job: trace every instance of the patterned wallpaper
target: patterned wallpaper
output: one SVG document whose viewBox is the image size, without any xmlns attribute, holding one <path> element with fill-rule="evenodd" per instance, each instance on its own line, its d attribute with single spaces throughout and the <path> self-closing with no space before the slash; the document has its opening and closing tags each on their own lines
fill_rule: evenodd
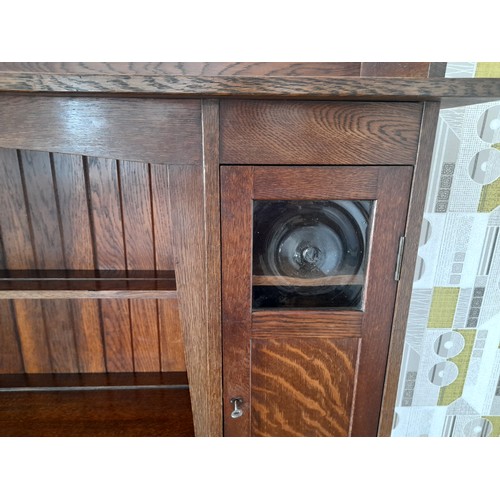
<svg viewBox="0 0 500 500">
<path fill-rule="evenodd" d="M 475 437 L 500 436 L 500 125 L 500 101 L 441 110 L 425 207 L 399 383 L 392 436 L 471 436 Z M 446 77 L 500 77 L 500 63 L 448 63 Z"/>
</svg>

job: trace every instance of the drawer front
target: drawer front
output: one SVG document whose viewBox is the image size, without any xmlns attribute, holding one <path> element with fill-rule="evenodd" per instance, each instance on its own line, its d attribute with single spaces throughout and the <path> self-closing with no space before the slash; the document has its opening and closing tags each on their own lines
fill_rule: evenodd
<svg viewBox="0 0 500 500">
<path fill-rule="evenodd" d="M 354 165 L 411 165 L 415 163 L 423 104 L 416 103 L 347 102 L 227 100 L 221 102 L 221 164 Z"/>
</svg>

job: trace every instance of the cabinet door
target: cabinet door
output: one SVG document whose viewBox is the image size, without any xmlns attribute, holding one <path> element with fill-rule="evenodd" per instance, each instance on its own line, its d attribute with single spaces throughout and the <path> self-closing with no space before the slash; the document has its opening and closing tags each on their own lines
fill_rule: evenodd
<svg viewBox="0 0 500 500">
<path fill-rule="evenodd" d="M 224 396 L 225 434 L 231 436 L 376 436 L 396 290 L 395 271 L 400 237 L 404 234 L 407 209 L 413 170 L 410 166 L 303 167 L 223 166 L 221 171 L 222 193 L 222 247 Z"/>
</svg>

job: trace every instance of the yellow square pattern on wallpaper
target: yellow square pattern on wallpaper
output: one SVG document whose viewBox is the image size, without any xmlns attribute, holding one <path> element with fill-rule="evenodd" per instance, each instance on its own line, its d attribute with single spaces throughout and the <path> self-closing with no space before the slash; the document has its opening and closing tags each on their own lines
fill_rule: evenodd
<svg viewBox="0 0 500 500">
<path fill-rule="evenodd" d="M 480 62 L 476 64 L 475 77 L 482 78 L 500 78 L 500 62 Z"/>
<path fill-rule="evenodd" d="M 428 328 L 450 328 L 452 327 L 460 289 L 458 288 L 449 288 L 439 287 L 434 289 L 428 323 Z"/>
</svg>

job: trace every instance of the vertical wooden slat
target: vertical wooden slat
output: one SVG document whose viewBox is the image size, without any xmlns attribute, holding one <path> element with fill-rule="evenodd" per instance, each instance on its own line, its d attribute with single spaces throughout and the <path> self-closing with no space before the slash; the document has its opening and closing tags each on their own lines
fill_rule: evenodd
<svg viewBox="0 0 500 500">
<path fill-rule="evenodd" d="M 22 373 L 24 369 L 21 353 L 19 347 L 10 301 L 2 300 L 0 303 L 0 373 Z"/>
<path fill-rule="evenodd" d="M 128 271 L 145 270 L 155 269 L 155 262 L 150 178 L 148 165 L 136 162 L 122 161 L 120 165 L 120 173 L 123 215 L 123 220 L 127 266 Z M 149 300 L 130 300 L 130 307 L 135 371 L 160 371 L 160 364 L 158 330 L 158 318 L 156 302 Z"/>
<path fill-rule="evenodd" d="M 62 154 L 53 154 L 54 171 L 60 212 L 60 217 L 66 267 L 70 269 L 94 269 L 94 261 L 92 239 L 88 208 L 85 175 L 82 157 Z M 98 314 L 98 307 L 97 303 L 74 301 L 66 306 L 72 308 L 76 340 L 79 357 L 79 367 L 82 372 L 99 372 L 105 370 L 103 345 Z M 53 301 L 62 305 L 65 301 Z"/>
<path fill-rule="evenodd" d="M 16 150 L 8 149 L 0 149 L 0 177 L 1 181 L 0 202 L 0 225 L 2 232 L 2 238 L 6 263 L 9 268 L 16 269 L 35 269 L 35 262 L 25 201 L 22 180 Z"/>
<path fill-rule="evenodd" d="M 41 301 L 37 300 L 14 300 L 13 304 L 17 329 L 19 335 L 25 370 L 26 373 L 51 373 L 52 369 L 51 358 L 48 341 L 45 332 L 45 325 L 43 319 L 43 314 Z"/>
<path fill-rule="evenodd" d="M 151 164 L 151 180 L 152 200 L 154 227 L 156 268 L 159 270 L 169 270 L 174 269 L 173 235 L 172 231 L 169 204 L 168 177 L 168 166 Z"/>
<path fill-rule="evenodd" d="M 125 255 L 118 174 L 117 162 L 112 160 L 88 157 L 88 176 L 90 193 L 91 209 L 95 239 L 96 264 L 98 269 L 102 270 L 125 269 Z M 133 362 L 129 307 L 128 300 L 101 300 L 101 309 L 107 372 L 133 372 Z"/>
<path fill-rule="evenodd" d="M 63 247 L 59 223 L 57 202 L 49 154 L 45 152 L 21 151 L 20 155 L 23 168 L 26 191 L 26 196 L 33 234 L 33 247 L 38 269 L 62 269 L 66 267 L 64 259 Z M 42 301 L 42 306 L 52 362 L 52 370 L 57 373 L 75 373 L 79 370 L 77 353 L 72 321 L 71 306 L 68 301 L 58 300 Z"/>
<path fill-rule="evenodd" d="M 174 269 L 173 238 L 169 208 L 168 175 L 168 165 L 151 165 L 151 183 L 155 246 L 156 270 L 167 270 Z M 157 302 L 159 323 L 160 359 L 162 371 L 186 371 L 185 359 L 177 300 L 161 300 Z"/>
<path fill-rule="evenodd" d="M 158 300 L 158 310 L 160 338 L 161 370 L 166 372 L 171 371 L 186 371 L 184 347 L 180 322 L 178 300 Z"/>
<path fill-rule="evenodd" d="M 25 201 L 23 184 L 16 150 L 0 149 L 0 177 L 2 181 L 0 185 L 0 227 L 2 234 L 5 263 L 9 269 L 32 269 L 36 268 Z M 24 301 L 13 301 L 22 355 L 26 372 L 31 373 L 37 373 L 50 372 L 52 367 L 40 302 L 36 300 Z"/>
<path fill-rule="evenodd" d="M 106 371 L 106 366 L 104 354 L 104 347 L 101 332 L 99 305 L 96 300 L 78 300 L 72 299 L 70 303 L 72 309 L 73 321 L 75 326 L 76 338 L 78 342 L 78 348 L 80 371 L 83 373 L 100 373 Z"/>
<path fill-rule="evenodd" d="M 101 303 L 102 322 L 105 339 L 106 361 L 107 372 L 130 372 L 134 371 L 131 339 L 130 312 L 129 304 L 127 300 L 119 300 L 103 299 Z"/>
<path fill-rule="evenodd" d="M 15 327 L 14 313 L 12 307 L 11 302 L 6 300 L 0 300 L 0 373 L 22 373 L 24 369 L 17 333 Z M 1 236 L 1 226 L 0 229 L 0 269 L 6 269 L 4 251 Z"/>
</svg>

